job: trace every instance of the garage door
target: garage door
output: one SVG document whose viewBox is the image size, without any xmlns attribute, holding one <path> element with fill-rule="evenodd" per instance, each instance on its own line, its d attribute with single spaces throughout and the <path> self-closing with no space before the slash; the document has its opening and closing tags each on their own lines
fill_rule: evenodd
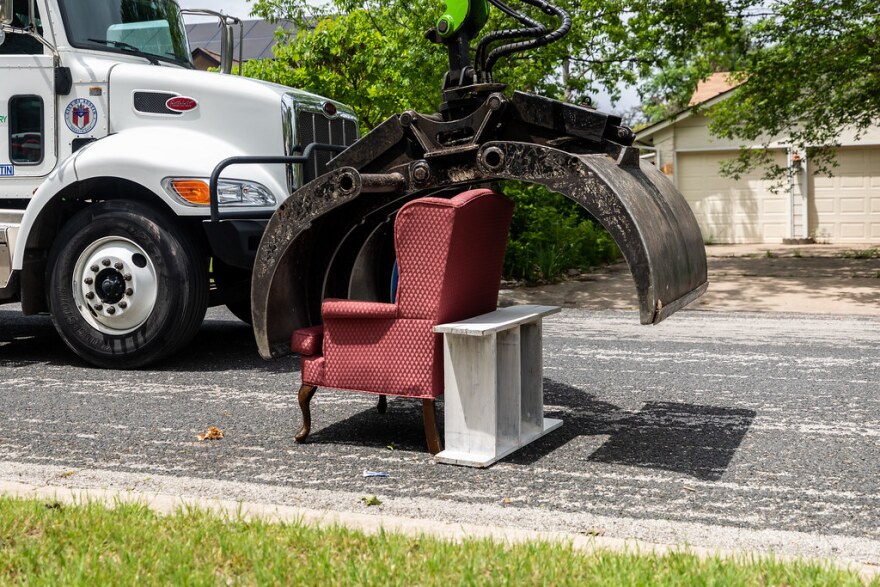
<svg viewBox="0 0 880 587">
<path fill-rule="evenodd" d="M 753 172 L 737 180 L 720 176 L 719 171 L 720 160 L 736 158 L 737 151 L 704 153 L 677 153 L 678 175 L 678 186 L 693 210 L 706 242 L 717 243 L 744 243 L 779 242 L 788 235 L 788 196 L 783 192 L 774 195 L 770 190 L 772 182 L 760 178 L 761 172 Z M 784 165 L 785 155 L 779 152 L 777 162 Z"/>
<path fill-rule="evenodd" d="M 810 225 L 817 239 L 843 243 L 880 243 L 880 147 L 867 148 L 843 148 L 838 153 L 839 166 L 834 171 L 834 177 L 813 177 L 812 182 L 812 203 L 810 213 Z"/>
</svg>

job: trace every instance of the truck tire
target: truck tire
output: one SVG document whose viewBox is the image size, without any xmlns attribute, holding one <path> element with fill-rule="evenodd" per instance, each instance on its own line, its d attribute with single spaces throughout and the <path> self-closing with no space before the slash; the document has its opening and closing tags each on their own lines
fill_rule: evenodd
<svg viewBox="0 0 880 587">
<path fill-rule="evenodd" d="M 142 367 L 159 360 L 180 348 L 191 340 L 201 325 L 207 308 L 208 283 L 206 258 L 171 218 L 143 204 L 125 201 L 109 201 L 92 205 L 78 213 L 62 228 L 51 250 L 47 269 L 48 303 L 54 325 L 64 342 L 81 358 L 100 367 L 126 369 Z"/>
</svg>

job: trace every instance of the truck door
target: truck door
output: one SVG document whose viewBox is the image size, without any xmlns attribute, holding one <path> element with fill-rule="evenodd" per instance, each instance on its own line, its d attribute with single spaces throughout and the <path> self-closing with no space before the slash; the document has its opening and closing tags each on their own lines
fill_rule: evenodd
<svg viewBox="0 0 880 587">
<path fill-rule="evenodd" d="M 53 170 L 57 162 L 55 132 L 56 109 L 53 58 L 40 42 L 28 35 L 9 33 L 0 47 L 0 143 L 0 197 L 29 197 L 42 178 Z M 13 27 L 25 28 L 29 25 L 28 0 L 13 0 Z M 42 34 L 41 22 L 37 13 L 36 23 L 38 31 Z"/>
</svg>

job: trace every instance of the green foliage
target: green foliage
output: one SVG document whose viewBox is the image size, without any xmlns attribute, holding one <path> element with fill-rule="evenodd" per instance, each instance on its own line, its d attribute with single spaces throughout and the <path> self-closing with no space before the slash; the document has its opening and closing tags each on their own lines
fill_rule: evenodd
<svg viewBox="0 0 880 587">
<path fill-rule="evenodd" d="M 372 129 L 390 115 L 408 109 L 431 112 L 435 110 L 444 54 L 426 52 L 423 46 L 428 44 L 415 30 L 390 21 L 387 15 L 373 13 L 365 10 L 357 10 L 339 17 L 321 17 L 312 29 L 301 30 L 295 38 L 283 40 L 276 46 L 276 60 L 250 61 L 244 66 L 244 74 L 331 97 L 352 107 L 358 115 L 364 130 Z M 385 34 L 386 29 L 394 34 Z"/>
<path fill-rule="evenodd" d="M 722 27 L 724 34 L 713 40 L 705 38 L 699 43 L 674 48 L 666 67 L 659 68 L 642 88 L 646 117 L 654 122 L 684 108 L 698 81 L 713 72 L 728 71 L 741 85 L 736 92 L 710 110 L 712 134 L 744 145 L 736 159 L 725 163 L 721 173 L 737 178 L 754 168 L 763 168 L 767 179 L 782 180 L 788 170 L 774 161 L 773 152 L 752 147 L 783 143 L 808 156 L 813 172 L 831 173 L 836 164 L 833 147 L 846 129 L 858 136 L 880 118 L 880 4 L 875 0 L 804 0 L 797 2 L 778 0 L 725 0 L 714 3 L 718 12 L 703 10 L 707 27 Z M 681 11 L 690 12 L 692 7 L 681 5 Z"/>
<path fill-rule="evenodd" d="M 732 71 L 743 87 L 711 111 L 713 134 L 750 146 L 767 145 L 781 138 L 809 156 L 813 171 L 830 172 L 835 164 L 833 150 L 816 146 L 833 146 L 847 126 L 859 135 L 880 117 L 880 5 L 872 0 L 556 0 L 572 17 L 572 31 L 560 42 L 500 61 L 494 75 L 500 81 L 515 82 L 515 88 L 580 103 L 603 89 L 615 99 L 621 86 L 648 79 L 641 89 L 647 121 L 655 121 L 684 108 L 698 81 L 714 71 Z M 433 25 L 442 8 L 442 0 L 334 0 L 318 9 L 304 0 L 254 0 L 254 13 L 265 18 L 291 18 L 302 27 L 300 34 L 279 44 L 277 62 L 249 63 L 246 73 L 331 96 L 354 106 L 367 130 L 391 115 L 408 108 L 430 113 L 436 109 L 445 61 L 445 48 L 427 43 L 421 35 Z M 785 172 L 766 150 L 748 148 L 722 170 L 734 177 L 761 165 L 769 177 L 780 178 Z M 494 8 L 484 32 L 510 27 L 514 22 Z M 513 3 L 534 18 L 554 28 L 554 19 L 531 7 Z"/>
<path fill-rule="evenodd" d="M 162 516 L 140 504 L 118 504 L 112 509 L 93 502 L 75 505 L 0 497 L 0 585 L 139 585 L 543 585 L 818 585 L 865 585 L 857 573 L 814 562 L 745 556 L 735 559 L 700 557 L 684 550 L 661 555 L 593 549 L 583 552 L 565 544 L 542 542 L 503 544 L 489 540 L 446 541 L 426 536 L 413 537 L 383 531 L 367 534 L 341 527 L 323 529 L 300 523 L 273 523 L 240 515 L 220 515 L 192 507 Z M 880 586 L 876 578 L 869 584 Z"/>
<path fill-rule="evenodd" d="M 276 51 L 280 62 L 246 65 L 247 74 L 329 95 L 350 104 L 362 117 L 366 128 L 372 128 L 383 119 L 408 107 L 425 112 L 435 111 L 440 100 L 439 89 L 446 66 L 446 48 L 427 42 L 423 36 L 441 14 L 442 0 L 333 0 L 322 8 L 313 7 L 305 0 L 254 0 L 254 14 L 266 18 L 290 18 L 302 28 L 298 36 L 282 40 Z M 738 18 L 727 13 L 724 0 L 556 0 L 572 17 L 571 32 L 559 42 L 499 61 L 494 78 L 511 83 L 511 87 L 577 103 L 590 101 L 590 96 L 604 89 L 616 100 L 621 84 L 633 84 L 686 55 L 701 54 L 714 47 L 729 47 L 738 30 Z M 499 10 L 493 9 L 483 33 L 519 26 Z M 557 26 L 557 20 L 532 7 L 514 1 L 515 6 L 552 29 Z"/>
<path fill-rule="evenodd" d="M 833 146 L 847 127 L 859 135 L 880 118 L 880 6 L 876 0 L 803 0 L 796 3 L 774 2 L 750 23 L 749 33 L 754 46 L 742 64 L 739 77 L 744 83 L 732 98 L 721 103 L 712 111 L 711 131 L 719 136 L 767 146 L 780 137 L 809 158 L 814 172 L 830 173 L 836 164 L 832 149 L 812 149 L 816 145 Z M 787 170 L 771 163 L 766 151 L 742 149 L 739 157 L 725 168 L 726 173 L 735 177 L 758 165 L 765 166 L 770 177 L 781 177 Z"/>
<path fill-rule="evenodd" d="M 614 261 L 620 258 L 620 251 L 609 234 L 578 205 L 559 194 L 551 193 L 541 186 L 510 181 L 503 184 L 502 189 L 516 204 L 504 266 L 504 274 L 507 278 L 531 281 L 556 281 L 569 268 L 582 269 Z"/>
</svg>

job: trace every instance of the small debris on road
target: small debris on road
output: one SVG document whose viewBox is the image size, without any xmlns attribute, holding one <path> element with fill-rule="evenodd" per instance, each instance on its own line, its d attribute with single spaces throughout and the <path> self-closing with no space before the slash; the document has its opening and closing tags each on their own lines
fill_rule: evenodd
<svg viewBox="0 0 880 587">
<path fill-rule="evenodd" d="M 363 474 L 362 476 L 366 478 L 367 477 L 391 477 L 388 473 L 372 471 L 364 470 Z"/>
<path fill-rule="evenodd" d="M 690 492 L 695 492 L 696 490 L 696 488 L 689 486 L 685 485 L 684 484 L 683 489 Z"/>
<path fill-rule="evenodd" d="M 224 431 L 219 429 L 215 426 L 210 426 L 207 431 L 208 432 L 200 433 L 197 435 L 199 441 L 210 440 L 218 440 L 224 438 Z"/>
<path fill-rule="evenodd" d="M 382 504 L 381 500 L 379 500 L 377 496 L 373 495 L 362 496 L 361 501 L 367 506 L 377 506 Z"/>
</svg>

